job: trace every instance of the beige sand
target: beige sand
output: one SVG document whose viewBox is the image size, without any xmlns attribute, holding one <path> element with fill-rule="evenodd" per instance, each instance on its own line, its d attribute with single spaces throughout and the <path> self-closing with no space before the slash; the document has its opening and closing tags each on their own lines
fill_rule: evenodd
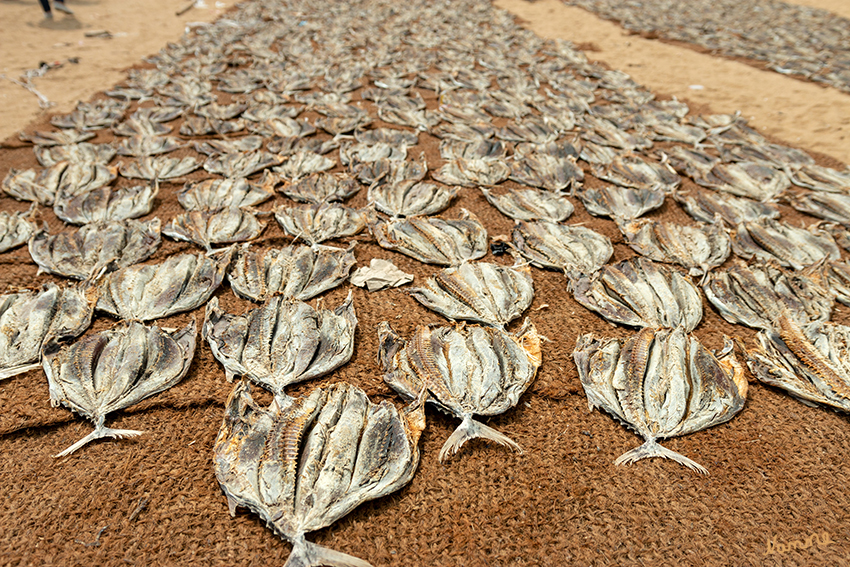
<svg viewBox="0 0 850 567">
<path fill-rule="evenodd" d="M 144 57 L 157 52 L 168 42 L 178 40 L 188 23 L 213 21 L 236 0 L 204 0 L 205 6 L 196 6 L 178 18 L 174 12 L 187 5 L 187 0 L 67 0 L 67 5 L 76 13 L 72 17 L 54 11 L 54 21 L 45 23 L 38 0 L 0 0 L 0 72 L 16 80 L 27 69 L 37 68 L 40 62 L 65 62 L 63 67 L 51 70 L 43 77 L 34 80 L 35 87 L 56 104 L 49 112 L 69 112 L 78 100 L 87 100 L 94 94 L 125 79 L 124 69 L 139 62 Z M 37 97 L 5 79 L 0 79 L 0 141 L 24 128 L 44 111 L 39 106 Z M 106 30 L 114 34 L 112 39 L 85 37 L 85 32 Z M 79 64 L 66 63 L 69 58 L 79 57 Z"/>
<path fill-rule="evenodd" d="M 659 95 L 674 96 L 689 103 L 709 106 L 712 112 L 727 113 L 739 110 L 761 131 L 804 149 L 823 153 L 850 164 L 850 96 L 833 89 L 787 77 L 774 72 L 760 70 L 746 64 L 696 52 L 690 49 L 630 35 L 614 23 L 603 20 L 582 9 L 566 6 L 558 0 L 541 0 L 531 3 L 524 0 L 496 0 L 495 4 L 520 17 L 524 25 L 543 37 L 567 39 L 577 44 L 592 44 L 596 50 L 587 52 L 590 58 L 628 73 L 637 81 Z M 835 0 L 807 0 L 805 4 L 825 8 L 843 3 Z M 693 86 L 703 87 L 697 91 Z"/>
</svg>

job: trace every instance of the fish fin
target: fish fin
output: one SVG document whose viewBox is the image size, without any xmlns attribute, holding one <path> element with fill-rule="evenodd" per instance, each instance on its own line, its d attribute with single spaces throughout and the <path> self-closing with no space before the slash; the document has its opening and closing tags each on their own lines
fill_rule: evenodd
<svg viewBox="0 0 850 567">
<path fill-rule="evenodd" d="M 316 567 L 320 566 L 337 567 L 373 567 L 370 563 L 356 557 L 345 554 L 304 540 L 303 537 L 294 541 L 292 551 L 284 566 L 285 567 Z"/>
<path fill-rule="evenodd" d="M 136 437 L 141 435 L 145 432 L 134 430 L 115 429 L 104 427 L 100 427 L 95 430 L 74 444 L 58 454 L 54 455 L 55 458 L 61 458 L 69 455 L 92 441 L 107 437 L 120 439 Z"/>
<path fill-rule="evenodd" d="M 699 473 L 708 475 L 708 470 L 685 456 L 661 446 L 654 440 L 648 440 L 642 445 L 625 453 L 615 460 L 614 464 L 617 465 L 633 463 L 644 458 L 657 457 L 667 458 L 675 461 Z"/>
<path fill-rule="evenodd" d="M 20 374 L 34 370 L 40 369 L 43 365 L 39 362 L 35 363 L 25 364 L 12 367 L 0 370 L 0 380 L 10 378 Z"/>
<path fill-rule="evenodd" d="M 476 438 L 480 438 L 487 439 L 508 447 L 521 454 L 524 452 L 518 444 L 503 434 L 477 421 L 473 420 L 470 416 L 466 416 L 461 424 L 455 430 L 447 440 L 443 446 L 439 454 L 439 460 L 442 464 L 450 456 L 455 454 L 466 441 Z"/>
</svg>

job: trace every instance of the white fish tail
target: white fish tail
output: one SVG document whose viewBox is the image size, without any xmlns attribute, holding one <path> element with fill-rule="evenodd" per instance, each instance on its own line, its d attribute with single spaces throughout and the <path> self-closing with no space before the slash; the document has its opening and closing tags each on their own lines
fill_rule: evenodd
<svg viewBox="0 0 850 567">
<path fill-rule="evenodd" d="M 293 549 L 284 567 L 316 567 L 320 566 L 337 567 L 372 567 L 371 564 L 363 560 L 328 548 L 323 547 L 307 541 L 302 536 L 293 540 Z"/>
<path fill-rule="evenodd" d="M 42 367 L 41 362 L 35 362 L 37 363 L 25 364 L 0 370 L 0 380 L 10 378 L 29 371 L 41 369 Z"/>
<path fill-rule="evenodd" d="M 685 456 L 659 445 L 654 439 L 650 439 L 640 446 L 624 454 L 615 460 L 615 465 L 628 464 L 633 463 L 644 458 L 657 457 L 667 458 L 675 461 L 701 474 L 708 474 L 707 469 Z"/>
<path fill-rule="evenodd" d="M 447 440 L 443 446 L 439 454 L 439 462 L 445 462 L 449 456 L 456 454 L 462 445 L 467 441 L 474 438 L 480 438 L 487 439 L 508 447 L 516 451 L 521 454 L 523 452 L 520 446 L 508 437 L 501 433 L 477 421 L 473 420 L 471 416 L 467 415 L 456 429 Z"/>
<path fill-rule="evenodd" d="M 69 455 L 89 443 L 95 440 L 108 437 L 120 439 L 136 437 L 141 435 L 145 432 L 135 430 L 113 429 L 101 425 L 92 432 L 68 448 L 53 457 L 60 458 Z"/>
</svg>

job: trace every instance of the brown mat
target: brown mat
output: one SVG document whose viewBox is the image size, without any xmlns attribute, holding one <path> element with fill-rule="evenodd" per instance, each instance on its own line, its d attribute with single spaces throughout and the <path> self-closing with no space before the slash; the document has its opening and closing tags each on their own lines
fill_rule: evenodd
<svg viewBox="0 0 850 567">
<path fill-rule="evenodd" d="M 458 421 L 428 409 L 428 427 L 421 440 L 422 462 L 411 484 L 393 495 L 364 505 L 329 528 L 307 535 L 310 541 L 383 565 L 844 565 L 850 546 L 843 529 L 850 514 L 846 457 L 850 449 L 850 425 L 846 416 L 805 406 L 772 389 L 753 383 L 745 410 L 728 424 L 664 443 L 707 467 L 712 475 L 703 477 L 673 462 L 655 459 L 615 468 L 613 459 L 642 441 L 603 413 L 589 411 L 570 355 L 580 332 L 625 337 L 632 331 L 610 325 L 576 303 L 566 291 L 565 278 L 558 273 L 534 269 L 535 301 L 527 314 L 545 337 L 543 367 L 516 409 L 487 422 L 514 438 L 525 450 L 523 456 L 474 440 L 444 466 L 437 463 L 437 452 Z M 11 565 L 283 565 L 291 549 L 246 510 L 231 519 L 212 470 L 211 451 L 230 387 L 206 344 L 201 341 L 189 376 L 173 389 L 107 419 L 110 426 L 146 430 L 146 435 L 134 440 L 95 442 L 65 460 L 51 457 L 89 432 L 93 426 L 62 408 L 50 408 L 44 374 L 35 371 L 0 383 L 0 453 L 5 464 L 0 474 L 4 505 L 0 509 L 0 563 Z M 403 289 L 370 293 L 355 287 L 354 300 L 359 322 L 353 359 L 331 376 L 291 389 L 295 395 L 317 385 L 346 380 L 364 388 L 371 397 L 397 399 L 383 383 L 376 363 L 376 324 L 386 319 L 405 337 L 419 324 L 445 321 L 413 301 Z M 58 279 L 39 275 L 24 248 L 0 256 L 0 290 Z M 464 207 L 477 214 L 492 236 L 508 233 L 511 225 L 474 190 L 466 190 L 446 214 L 452 218 Z M 417 284 L 437 269 L 377 247 L 362 234 L 355 251 L 360 266 L 373 257 L 390 258 L 402 269 L 415 274 Z M 723 334 L 736 334 L 751 343 L 753 331 L 726 324 L 707 303 L 705 318 L 695 333 L 710 348 L 720 348 Z M 615 242 L 614 262 L 633 256 L 612 222 L 591 217 L 575 199 L 576 211 L 569 223 L 586 223 Z M 0 152 L 0 178 L 10 169 L 36 166 L 30 147 Z M 180 211 L 174 192 L 181 184 L 164 183 L 154 214 L 165 222 Z M 439 163 L 438 141 L 424 133 L 411 155 L 424 151 L 430 165 Z M 217 294 L 226 310 L 241 311 L 251 307 L 224 286 Z M 669 201 L 652 217 L 688 222 L 680 208 Z M 166 240 L 151 262 L 194 248 Z M 273 221 L 260 241 L 267 246 L 288 242 Z M 204 309 L 160 321 L 163 326 L 183 325 L 193 316 L 200 324 Z M 327 293 L 322 303 L 333 307 L 343 300 L 350 286 Z M 0 196 L 0 209 L 18 211 L 29 206 Z M 56 230 L 62 225 L 48 208 L 38 214 Z M 782 206 L 783 217 L 794 222 L 812 220 Z M 848 323 L 848 309 L 837 305 L 833 321 Z M 438 104 L 433 92 L 419 90 L 431 109 Z M 108 328 L 114 321 L 99 315 L 94 329 Z M 365 205 L 365 189 L 351 203 Z M 27 131 L 49 129 L 44 122 L 32 125 Z M 509 258 L 487 256 L 486 261 L 509 262 Z M 95 142 L 107 142 L 111 137 L 101 132 Z"/>
</svg>

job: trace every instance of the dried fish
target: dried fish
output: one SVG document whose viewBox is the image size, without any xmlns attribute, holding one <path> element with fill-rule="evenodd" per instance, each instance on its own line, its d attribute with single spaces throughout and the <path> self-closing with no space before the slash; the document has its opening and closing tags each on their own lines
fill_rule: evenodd
<svg viewBox="0 0 850 567">
<path fill-rule="evenodd" d="M 252 249 L 246 243 L 236 255 L 227 274 L 228 280 L 234 292 L 240 297 L 259 302 L 265 301 L 275 295 L 306 301 L 343 283 L 356 263 L 352 248 L 344 249 L 320 245 L 277 248 Z"/>
<path fill-rule="evenodd" d="M 792 207 L 798 211 L 823 219 L 850 226 L 850 195 L 843 193 L 832 193 L 815 191 L 802 194 L 789 194 L 787 200 Z"/>
<path fill-rule="evenodd" d="M 222 136 L 239 132 L 245 129 L 246 125 L 245 121 L 241 119 L 233 120 L 221 120 L 199 116 L 188 116 L 184 121 L 180 128 L 179 132 L 182 136 L 193 137 L 198 136 L 217 135 Z"/>
<path fill-rule="evenodd" d="M 227 178 L 244 178 L 262 170 L 282 163 L 284 158 L 259 150 L 251 152 L 223 154 L 208 158 L 204 163 L 204 169 L 210 173 L 219 174 Z"/>
<path fill-rule="evenodd" d="M 746 198 L 733 196 L 711 191 L 703 191 L 699 190 L 691 193 L 674 192 L 673 197 L 685 210 L 694 219 L 701 222 L 713 223 L 718 215 L 729 225 L 734 227 L 743 222 L 753 221 L 763 218 L 779 219 L 780 211 L 775 204 L 756 201 Z"/>
<path fill-rule="evenodd" d="M 460 187 L 450 187 L 412 180 L 406 180 L 396 183 L 386 183 L 370 186 L 368 192 L 369 203 L 375 206 L 378 210 L 394 217 L 424 216 L 436 214 L 448 207 L 451 201 L 460 191 Z"/>
<path fill-rule="evenodd" d="M 467 440 L 483 437 L 522 453 L 519 445 L 503 434 L 473 419 L 473 415 L 498 415 L 515 406 L 534 378 L 542 360 L 540 345 L 541 339 L 532 323 L 528 321 L 515 336 L 495 328 L 470 325 L 437 328 L 418 326 L 410 340 L 404 342 L 385 321 L 379 325 L 379 361 L 383 368 L 385 382 L 407 400 L 416 400 L 427 390 L 426 399 L 441 409 L 463 420 L 442 447 L 438 459 L 443 462 L 456 453 Z"/>
<path fill-rule="evenodd" d="M 592 142 L 585 142 L 582 146 L 580 156 L 581 159 L 588 163 L 593 164 L 606 165 L 611 163 L 621 153 L 613 148 L 603 145 L 596 144 Z"/>
<path fill-rule="evenodd" d="M 827 262 L 805 269 L 801 277 L 814 279 L 820 286 L 829 290 L 839 302 L 850 307 L 850 265 L 846 262 Z M 826 321 L 829 317 L 822 319 Z M 804 324 L 807 322 L 803 321 L 800 323 Z"/>
<path fill-rule="evenodd" d="M 60 177 L 64 168 L 59 169 L 55 166 L 37 173 L 35 169 L 21 170 L 11 168 L 2 183 L 3 191 L 8 195 L 18 200 L 36 202 L 50 207 L 54 203 Z"/>
<path fill-rule="evenodd" d="M 96 133 L 88 131 L 81 131 L 73 129 L 63 129 L 63 130 L 47 132 L 34 132 L 33 134 L 21 133 L 19 136 L 22 141 L 29 142 L 39 146 L 53 146 L 60 145 L 75 144 L 95 137 Z"/>
<path fill-rule="evenodd" d="M 16 213 L 11 213 L 4 211 L 0 211 L 0 253 L 13 249 L 27 242 L 35 231 L 36 227 L 32 219 L 32 216 L 35 210 L 35 204 L 29 210 Z"/>
<path fill-rule="evenodd" d="M 529 267 L 510 267 L 482 262 L 468 262 L 456 267 L 451 267 L 441 270 L 426 281 L 425 287 L 411 289 L 410 293 L 412 297 L 430 309 L 452 320 L 465 320 L 482 323 L 501 328 L 521 315 L 531 304 L 534 291 Z"/>
<path fill-rule="evenodd" d="M 281 166 L 273 168 L 273 171 L 287 179 L 295 181 L 311 174 L 325 171 L 334 167 L 336 163 L 334 160 L 310 151 L 300 151 L 290 156 Z"/>
<path fill-rule="evenodd" d="M 304 302 L 279 296 L 272 297 L 263 304 L 239 316 L 229 314 L 220 309 L 218 299 L 213 297 L 208 303 L 202 332 L 217 360 L 224 366 L 227 380 L 231 382 L 234 376 L 243 376 L 272 391 L 282 407 L 291 400 L 284 390 L 288 385 L 325 375 L 348 362 L 353 352 L 355 327 L 357 322 L 350 291 L 347 299 L 333 311 L 313 308 Z"/>
<path fill-rule="evenodd" d="M 164 156 L 156 157 L 148 157 L 139 158 L 139 159 L 126 165 L 119 163 L 119 170 L 121 175 L 127 178 L 138 178 L 155 181 L 172 179 L 186 175 L 197 169 L 200 165 L 194 157 L 178 158 L 169 158 Z"/>
<path fill-rule="evenodd" d="M 323 202 L 342 201 L 354 195 L 360 190 L 361 186 L 356 180 L 346 173 L 315 173 L 294 182 L 287 182 L 279 191 L 296 201 L 315 204 L 319 204 Z"/>
<path fill-rule="evenodd" d="M 51 117 L 51 124 L 60 128 L 67 128 L 81 130 L 95 130 L 107 128 L 122 118 L 129 105 L 126 101 L 99 100 L 92 103 L 78 102 L 74 111 L 65 115 L 59 115 Z"/>
<path fill-rule="evenodd" d="M 530 116 L 521 121 L 510 121 L 505 127 L 496 129 L 495 135 L 499 138 L 506 141 L 534 143 L 537 144 L 544 144 L 555 140 L 561 132 L 567 129 L 568 124 L 558 124 L 549 117 L 534 116 Z"/>
<path fill-rule="evenodd" d="M 635 327 L 683 327 L 686 332 L 690 332 L 700 323 L 703 313 L 701 296 L 696 286 L 678 271 L 644 258 L 636 257 L 611 265 L 604 266 L 595 274 L 581 277 L 573 282 L 573 291 L 576 301 L 612 322 Z"/>
<path fill-rule="evenodd" d="M 850 327 L 828 322 L 820 322 L 802 327 L 789 317 L 782 315 L 775 322 L 775 327 L 758 333 L 758 347 L 747 351 L 748 356 L 747 365 L 758 380 L 784 390 L 807 405 L 820 404 L 846 412 L 850 411 L 850 359 L 847 354 L 850 343 Z"/>
<path fill-rule="evenodd" d="M 839 171 L 834 169 L 815 165 L 805 165 L 792 173 L 791 180 L 795 185 L 819 191 L 834 192 L 840 193 L 846 191 L 850 188 L 850 170 Z"/>
<path fill-rule="evenodd" d="M 734 233 L 732 244 L 735 254 L 746 259 L 757 257 L 764 260 L 775 259 L 782 265 L 800 269 L 813 265 L 825 259 L 834 260 L 840 259 L 840 250 L 828 232 L 814 227 L 807 229 L 795 227 L 780 221 L 769 219 L 763 219 L 759 221 L 745 222 L 738 225 Z"/>
<path fill-rule="evenodd" d="M 55 201 L 54 210 L 56 216 L 67 223 L 80 225 L 100 222 L 117 221 L 136 218 L 147 215 L 153 210 L 155 198 L 158 192 L 158 186 L 153 187 L 146 185 L 115 189 L 108 187 L 102 187 L 74 196 L 59 195 Z"/>
<path fill-rule="evenodd" d="M 588 212 L 592 215 L 631 220 L 635 219 L 652 210 L 659 208 L 664 203 L 665 195 L 664 191 L 644 188 L 631 188 L 615 186 L 604 186 L 597 187 L 581 187 L 574 193 L 582 202 Z"/>
<path fill-rule="evenodd" d="M 135 135 L 125 139 L 120 142 L 117 148 L 117 154 L 125 156 L 132 156 L 136 157 L 157 155 L 171 152 L 183 147 L 184 145 L 180 139 L 168 136 L 154 136 L 143 134 L 145 135 Z"/>
<path fill-rule="evenodd" d="M 790 181 L 786 175 L 777 169 L 754 162 L 738 162 L 736 163 L 721 163 L 714 166 L 709 172 L 693 178 L 695 182 L 705 187 L 760 201 L 769 201 L 776 198 L 790 186 Z"/>
<path fill-rule="evenodd" d="M 312 135 L 316 133 L 316 127 L 304 121 L 287 117 L 271 118 L 259 123 L 249 125 L 248 129 L 256 134 L 266 137 L 278 136 L 281 137 L 297 137 L 301 138 Z"/>
<path fill-rule="evenodd" d="M 37 161 L 44 167 L 50 167 L 64 161 L 80 163 L 80 164 L 93 163 L 107 165 L 116 154 L 116 150 L 111 144 L 91 144 L 83 141 L 82 143 L 54 146 L 38 146 L 34 148 Z"/>
<path fill-rule="evenodd" d="M 155 218 L 145 222 L 133 220 L 115 221 L 88 224 L 73 232 L 66 232 L 54 235 L 48 233 L 46 224 L 32 236 L 29 242 L 29 251 L 40 271 L 83 280 L 91 279 L 104 271 L 111 271 L 135 264 L 148 258 L 159 248 L 161 241 L 159 219 Z"/>
<path fill-rule="evenodd" d="M 735 357 L 732 343 L 727 337 L 723 350 L 712 355 L 695 337 L 687 335 L 681 327 L 673 329 L 645 328 L 628 340 L 598 338 L 590 334 L 580 336 L 573 354 L 590 409 L 599 407 L 638 433 L 646 441 L 643 445 L 620 456 L 614 464 L 628 464 L 644 458 L 655 457 L 668 458 L 706 475 L 706 469 L 690 459 L 658 444 L 657 440 L 689 434 L 729 421 L 744 407 L 748 387 L 742 366 Z"/>
<path fill-rule="evenodd" d="M 722 223 L 716 222 L 709 225 L 702 224 L 695 226 L 661 222 L 650 219 L 639 219 L 630 221 L 617 221 L 618 226 L 630 247 L 640 254 L 653 260 L 668 263 L 675 263 L 687 268 L 692 276 L 707 274 L 709 270 L 722 264 L 730 254 L 731 246 L 730 239 Z"/>
<path fill-rule="evenodd" d="M 458 185 L 466 187 L 482 186 L 493 186 L 507 179 L 511 173 L 510 167 L 503 161 L 499 159 L 457 159 L 445 163 L 439 171 L 432 174 L 434 179 L 447 185 Z"/>
<path fill-rule="evenodd" d="M 228 140 L 209 140 L 199 143 L 193 143 L 192 146 L 198 152 L 210 156 L 214 156 L 224 154 L 243 154 L 255 151 L 262 147 L 263 137 L 254 135 Z"/>
<path fill-rule="evenodd" d="M 137 322 L 122 322 L 111 329 L 87 336 L 64 348 L 55 343 L 47 344 L 44 349 L 43 366 L 48 379 L 51 405 L 55 407 L 62 405 L 95 423 L 94 431 L 55 456 L 64 458 L 92 441 L 107 437 L 119 439 L 140 436 L 142 431 L 107 428 L 104 424 L 108 414 L 133 405 L 144 399 L 161 392 L 177 384 L 187 373 L 194 355 L 197 334 L 194 319 L 186 327 L 170 333 L 157 327 L 147 327 Z"/>
<path fill-rule="evenodd" d="M 522 190 L 507 189 L 506 193 L 499 195 L 495 195 L 489 190 L 482 187 L 481 190 L 488 202 L 495 207 L 502 213 L 515 220 L 547 220 L 553 222 L 559 222 L 567 219 L 574 211 L 574 206 L 561 193 L 530 189 Z"/>
<path fill-rule="evenodd" d="M 325 140 L 318 138 L 310 138 L 288 137 L 284 138 L 275 136 L 268 142 L 267 147 L 268 151 L 279 155 L 288 157 L 302 152 L 306 152 L 324 155 L 340 147 L 340 142 L 336 139 Z"/>
<path fill-rule="evenodd" d="M 310 205 L 291 207 L 280 207 L 275 210 L 275 218 L 286 234 L 302 239 L 309 244 L 318 244 L 328 239 L 352 236 L 360 232 L 366 225 L 366 218 L 361 211 L 335 203 L 323 203 L 319 205 Z"/>
<path fill-rule="evenodd" d="M 49 282 L 39 291 L 22 291 L 0 296 L 0 380 L 12 377 L 41 367 L 40 359 L 44 343 L 54 338 L 60 340 L 75 337 L 81 334 L 90 326 L 94 307 L 93 303 L 87 295 L 87 290 L 76 288 L 62 288 Z"/>
<path fill-rule="evenodd" d="M 668 160 L 671 166 L 678 173 L 695 179 L 702 176 L 707 173 L 716 165 L 721 162 L 720 158 L 696 149 L 679 146 L 674 146 L 668 150 L 660 152 L 664 158 Z"/>
<path fill-rule="evenodd" d="M 426 175 L 428 168 L 423 156 L 420 162 L 400 160 L 380 159 L 375 161 L 352 166 L 349 168 L 357 177 L 360 182 L 367 185 L 393 183 L 401 183 L 407 181 L 421 181 Z"/>
<path fill-rule="evenodd" d="M 513 243 L 516 249 L 534 265 L 539 267 L 565 271 L 571 277 L 593 273 L 608 261 L 613 254 L 612 242 L 605 236 L 585 227 L 564 225 L 542 220 L 532 222 L 518 221 L 512 232 Z"/>
<path fill-rule="evenodd" d="M 480 139 L 471 141 L 446 138 L 440 142 L 440 152 L 442 159 L 449 161 L 460 159 L 505 159 L 507 156 L 508 145 L 499 140 L 489 139 Z"/>
<path fill-rule="evenodd" d="M 571 156 L 565 158 L 561 158 L 542 153 L 531 153 L 513 161 L 510 167 L 510 179 L 519 183 L 533 187 L 539 187 L 553 191 L 559 191 L 571 186 L 576 188 L 584 178 L 583 171 L 577 166 L 575 158 Z"/>
<path fill-rule="evenodd" d="M 162 233 L 172 239 L 190 242 L 202 247 L 211 253 L 213 244 L 228 244 L 252 240 L 258 237 L 266 227 L 266 223 L 260 222 L 253 213 L 241 208 L 230 208 L 217 211 L 189 211 L 175 217 L 163 227 Z"/>
<path fill-rule="evenodd" d="M 186 183 L 182 189 L 178 191 L 177 196 L 179 202 L 183 208 L 189 211 L 218 211 L 233 208 L 251 207 L 262 203 L 273 197 L 274 193 L 271 182 L 266 178 L 258 184 L 242 178 L 228 178 L 224 179 L 208 179 L 201 181 Z"/>
<path fill-rule="evenodd" d="M 581 133 L 581 137 L 586 140 L 595 144 L 617 148 L 628 151 L 651 148 L 653 144 L 650 140 L 641 136 L 632 134 L 618 127 L 610 121 L 603 118 L 587 115 L 582 117 L 583 127 Z"/>
<path fill-rule="evenodd" d="M 453 266 L 483 257 L 487 252 L 487 235 L 486 230 L 477 218 L 463 208 L 457 220 L 451 220 L 434 217 L 414 217 L 402 220 L 385 220 L 376 218 L 370 222 L 370 229 L 381 247 L 400 252 L 424 263 Z"/>
<path fill-rule="evenodd" d="M 703 286 L 707 298 L 715 307 L 724 319 L 734 324 L 743 324 L 753 328 L 766 329 L 772 327 L 779 316 L 787 309 L 791 317 L 801 324 L 829 320 L 834 302 L 827 288 L 816 279 L 804 273 L 786 271 L 774 261 L 755 261 L 746 265 L 739 263 L 726 270 L 715 270 L 709 273 Z"/>
<path fill-rule="evenodd" d="M 106 275 L 98 284 L 99 297 L 97 303 L 97 309 L 124 320 L 147 321 L 194 309 L 205 303 L 222 282 L 231 257 L 231 251 L 227 250 L 223 255 L 203 255 L 185 254 L 170 256 L 163 263 L 129 266 Z"/>
<path fill-rule="evenodd" d="M 676 189 L 681 181 L 678 175 L 662 164 L 646 161 L 636 154 L 626 154 L 615 157 L 608 165 L 603 167 L 595 164 L 591 167 L 594 176 L 623 187 L 650 190 L 660 190 L 669 193 Z"/>
<path fill-rule="evenodd" d="M 391 493 L 410 482 L 419 461 L 418 439 L 425 426 L 425 417 L 421 404 L 401 412 L 387 401 L 371 403 L 361 389 L 344 383 L 338 383 L 281 404 L 273 403 L 267 410 L 256 404 L 251 396 L 249 382 L 240 382 L 228 399 L 224 419 L 215 444 L 215 471 L 233 516 L 239 506 L 246 507 L 259 516 L 280 537 L 292 543 L 292 551 L 287 561 L 288 566 L 331 565 L 354 567 L 370 567 L 366 561 L 305 541 L 304 534 L 330 525 L 362 503 Z"/>
</svg>

